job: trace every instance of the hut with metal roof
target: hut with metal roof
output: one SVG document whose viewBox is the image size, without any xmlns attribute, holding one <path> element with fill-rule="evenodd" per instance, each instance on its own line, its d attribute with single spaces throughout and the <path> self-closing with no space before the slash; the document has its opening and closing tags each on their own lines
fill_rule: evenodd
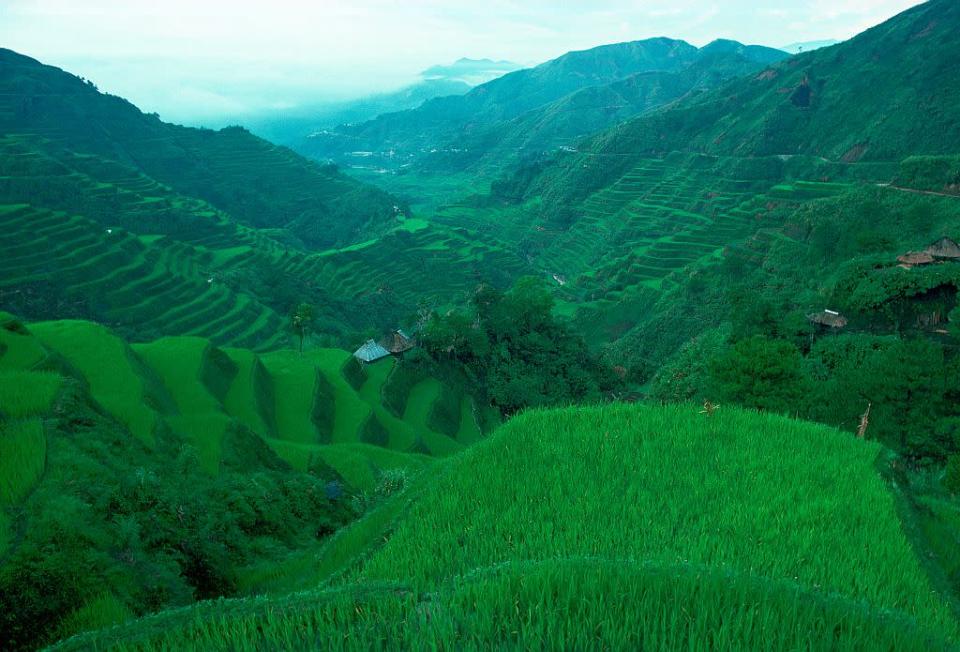
<svg viewBox="0 0 960 652">
<path fill-rule="evenodd" d="M 390 356 L 391 352 L 375 341 L 371 339 L 354 352 L 353 356 L 360 361 L 366 363 L 371 363 Z"/>
<path fill-rule="evenodd" d="M 960 246 L 953 240 L 947 237 L 943 237 L 930 245 L 922 252 L 931 255 L 934 259 L 946 260 L 960 260 Z"/>
<path fill-rule="evenodd" d="M 825 309 L 825 310 L 807 315 L 807 319 L 812 323 L 816 325 L 831 329 L 842 329 L 848 324 L 848 320 L 838 312 L 833 310 Z"/>
</svg>

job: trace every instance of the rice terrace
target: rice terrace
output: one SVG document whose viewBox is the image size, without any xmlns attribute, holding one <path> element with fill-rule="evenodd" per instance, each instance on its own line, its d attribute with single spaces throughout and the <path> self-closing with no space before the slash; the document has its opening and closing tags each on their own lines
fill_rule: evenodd
<svg viewBox="0 0 960 652">
<path fill-rule="evenodd" d="M 225 3 L 8 0 L 0 15 L 0 650 L 124 651 L 425 650 L 960 650 L 960 4 L 952 0 L 844 3 L 786 0 L 766 4 L 600 0 L 588 3 L 340 0 Z"/>
</svg>

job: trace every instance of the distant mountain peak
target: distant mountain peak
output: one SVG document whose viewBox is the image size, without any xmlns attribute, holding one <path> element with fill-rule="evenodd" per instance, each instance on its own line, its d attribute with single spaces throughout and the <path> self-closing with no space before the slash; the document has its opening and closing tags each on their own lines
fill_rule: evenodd
<svg viewBox="0 0 960 652">
<path fill-rule="evenodd" d="M 421 77 L 427 80 L 436 80 L 440 79 L 462 81 L 473 86 L 485 83 L 503 75 L 521 69 L 521 65 L 505 60 L 494 61 L 488 58 L 477 59 L 463 57 L 448 65 L 441 64 L 432 66 L 421 73 Z"/>
<path fill-rule="evenodd" d="M 836 45 L 843 41 L 832 39 L 827 39 L 825 40 L 818 40 L 792 43 L 788 45 L 778 48 L 791 54 L 796 54 L 815 50 Z"/>
</svg>

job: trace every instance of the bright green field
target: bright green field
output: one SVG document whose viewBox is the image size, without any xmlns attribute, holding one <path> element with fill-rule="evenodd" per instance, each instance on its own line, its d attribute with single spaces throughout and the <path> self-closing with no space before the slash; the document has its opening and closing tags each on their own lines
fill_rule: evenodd
<svg viewBox="0 0 960 652">
<path fill-rule="evenodd" d="M 157 413 L 149 405 L 147 399 L 148 389 L 143 376 L 139 372 L 134 355 L 127 344 L 103 326 L 83 321 L 64 320 L 35 324 L 30 327 L 41 343 L 63 356 L 83 377 L 89 384 L 91 393 L 102 406 L 128 428 L 134 436 L 151 446 L 154 442 L 154 432 L 157 422 Z"/>
<path fill-rule="evenodd" d="M 0 510 L 22 499 L 31 489 L 44 471 L 46 452 L 46 440 L 42 421 L 36 417 L 32 419 L 0 422 Z M 0 542 L 3 538 L 3 532 L 0 532 Z M 0 530 L 5 529 L 0 524 Z"/>
<path fill-rule="evenodd" d="M 405 492 L 334 538 L 324 555 L 338 555 L 340 571 L 315 591 L 278 598 L 218 602 L 165 613 L 67 643 L 61 649 L 114 645 L 123 650 L 365 649 L 391 647 L 426 649 L 612 649 L 918 650 L 949 649 L 959 630 L 949 607 L 926 575 L 900 524 L 892 491 L 877 464 L 887 459 L 883 448 L 828 428 L 783 418 L 729 409 L 706 418 L 694 406 L 652 407 L 614 406 L 527 412 L 464 453 L 447 459 L 431 478 Z"/>
<path fill-rule="evenodd" d="M 158 427 L 181 438 L 193 447 L 204 470 L 216 476 L 223 458 L 225 438 L 232 428 L 245 428 L 264 439 L 282 459 L 303 472 L 319 461 L 336 470 L 356 490 L 368 491 L 385 469 L 419 467 L 422 450 L 444 455 L 463 449 L 456 439 L 429 429 L 425 416 L 439 395 L 439 382 L 431 380 L 427 391 L 411 395 L 410 418 L 397 418 L 384 407 L 381 389 L 395 367 L 392 358 L 365 367 L 363 384 L 355 390 L 342 371 L 351 354 L 340 349 L 309 349 L 302 355 L 288 349 L 260 355 L 244 349 L 220 349 L 201 337 L 167 337 L 147 343 L 130 345 L 103 326 L 83 321 L 57 321 L 17 327 L 21 332 L 0 329 L 5 347 L 0 358 L 0 417 L 19 418 L 45 414 L 51 407 L 64 378 L 59 373 L 22 370 L 39 363 L 52 353 L 60 355 L 97 403 L 147 446 L 155 445 Z M 464 428 L 477 428 L 472 416 Z"/>
<path fill-rule="evenodd" d="M 20 418 L 43 413 L 49 409 L 61 385 L 62 377 L 52 372 L 41 372 L 5 370 L 0 372 L 0 416 L 5 416 L 11 418 Z"/>
</svg>

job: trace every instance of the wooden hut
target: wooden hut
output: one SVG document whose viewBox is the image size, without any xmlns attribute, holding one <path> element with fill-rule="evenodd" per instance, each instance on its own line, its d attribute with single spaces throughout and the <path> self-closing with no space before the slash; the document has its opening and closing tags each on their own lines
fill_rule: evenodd
<svg viewBox="0 0 960 652">
<path fill-rule="evenodd" d="M 943 260 L 960 260 L 960 246 L 954 240 L 944 237 L 929 245 L 923 252 L 931 256 L 936 259 Z"/>
<path fill-rule="evenodd" d="M 907 269 L 919 266 L 929 265 L 935 262 L 934 258 L 930 253 L 924 252 L 908 252 L 896 258 L 900 267 Z"/>
<path fill-rule="evenodd" d="M 380 345 L 391 354 L 396 355 L 401 355 L 415 346 L 413 339 L 406 333 L 402 330 L 398 329 L 385 338 L 380 341 Z"/>
<path fill-rule="evenodd" d="M 823 311 L 807 315 L 807 319 L 812 323 L 819 326 L 830 329 L 842 329 L 848 324 L 848 320 L 838 312 L 826 309 Z"/>
</svg>

